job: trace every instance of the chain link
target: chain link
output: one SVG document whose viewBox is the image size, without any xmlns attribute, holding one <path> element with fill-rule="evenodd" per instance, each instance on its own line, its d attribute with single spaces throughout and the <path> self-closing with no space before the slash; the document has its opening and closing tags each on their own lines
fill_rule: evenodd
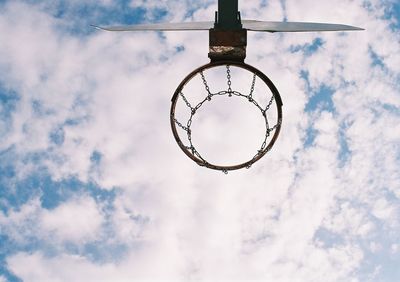
<svg viewBox="0 0 400 282">
<path fill-rule="evenodd" d="M 204 85 L 207 92 L 209 96 L 212 95 L 210 91 L 210 89 L 208 85 L 204 75 L 202 71 L 201 70 L 200 74 Z"/>
<path fill-rule="evenodd" d="M 278 120 L 277 124 L 276 124 L 271 128 L 269 128 L 268 132 L 269 130 L 269 133 L 276 129 L 277 127 L 281 125 L 282 121 L 281 119 L 279 120 Z"/>
<path fill-rule="evenodd" d="M 196 110 L 192 107 L 190 103 L 181 91 L 180 94 L 180 95 L 187 106 L 188 107 L 191 109 L 191 112 L 195 112 Z"/>
<path fill-rule="evenodd" d="M 266 111 L 264 112 L 268 111 L 274 100 L 274 96 L 272 94 L 271 98 L 264 111 Z"/>
<path fill-rule="evenodd" d="M 181 123 L 174 117 L 174 122 L 181 128 L 186 131 L 188 131 L 188 128 L 186 127 Z"/>
<path fill-rule="evenodd" d="M 254 91 L 256 79 L 256 75 L 254 72 L 253 76 L 252 85 L 251 84 L 250 94 L 248 96 L 248 100 L 251 102 L 253 102 L 253 98 L 252 96 Z"/>
<path fill-rule="evenodd" d="M 231 75 L 230 66 L 228 65 L 226 66 L 227 70 L 227 76 L 228 92 L 228 96 L 230 97 L 232 96 L 232 92 L 231 83 L 232 85 L 231 79 Z"/>
</svg>

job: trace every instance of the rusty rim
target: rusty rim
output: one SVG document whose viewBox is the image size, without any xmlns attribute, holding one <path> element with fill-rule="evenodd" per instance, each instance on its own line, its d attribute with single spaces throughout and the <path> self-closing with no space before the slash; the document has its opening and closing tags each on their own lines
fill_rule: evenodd
<svg viewBox="0 0 400 282">
<path fill-rule="evenodd" d="M 242 62 L 232 61 L 219 61 L 215 62 L 211 62 L 196 69 L 186 76 L 184 80 L 180 83 L 171 99 L 170 120 L 171 127 L 175 140 L 185 154 L 200 166 L 204 166 L 211 169 L 224 171 L 225 172 L 238 169 L 251 167 L 254 163 L 263 157 L 267 152 L 271 150 L 279 135 L 282 121 L 282 101 L 279 93 L 277 89 L 270 79 L 263 73 L 254 67 Z M 224 65 L 238 67 L 249 71 L 259 77 L 268 87 L 273 95 L 277 110 L 277 124 L 272 137 L 269 142 L 262 151 L 259 151 L 257 155 L 250 160 L 240 164 L 228 166 L 216 165 L 199 158 L 190 151 L 183 143 L 177 131 L 175 119 L 175 112 L 176 106 L 179 96 L 179 94 L 188 82 L 198 74 L 208 69 L 219 66 L 223 66 Z"/>
</svg>

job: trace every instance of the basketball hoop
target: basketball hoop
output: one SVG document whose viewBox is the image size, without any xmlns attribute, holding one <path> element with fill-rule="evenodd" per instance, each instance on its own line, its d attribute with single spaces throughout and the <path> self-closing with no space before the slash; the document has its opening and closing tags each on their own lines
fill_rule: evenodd
<svg viewBox="0 0 400 282">
<path fill-rule="evenodd" d="M 279 134 L 282 121 L 282 102 L 279 92 L 269 78 L 260 71 L 253 67 L 244 63 L 246 57 L 247 37 L 247 31 L 278 32 L 343 31 L 365 30 L 361 28 L 347 25 L 337 24 L 297 22 L 282 22 L 251 20 L 242 20 L 238 5 L 238 0 L 218 0 L 218 9 L 215 13 L 215 22 L 190 22 L 143 24 L 124 26 L 93 27 L 109 31 L 174 31 L 209 30 L 209 51 L 208 56 L 211 62 L 191 72 L 180 84 L 173 95 L 170 116 L 170 121 L 174 137 L 184 153 L 201 166 L 226 172 L 246 167 L 248 168 L 266 154 L 273 146 Z M 204 105 L 209 104 L 217 97 L 233 97 L 243 99 L 254 105 L 256 110 L 261 112 L 265 125 L 265 131 L 262 144 L 250 160 L 234 165 L 217 165 L 206 160 L 192 139 L 192 122 Z M 216 92 L 212 92 L 204 72 L 221 66 L 226 66 L 226 76 L 227 88 Z M 253 77 L 249 93 L 241 91 L 232 85 L 231 67 L 235 67 L 251 73 Z M 195 78 L 199 76 L 206 89 L 199 101 L 193 102 L 187 95 L 185 87 Z M 267 87 L 266 95 L 272 95 L 266 104 L 260 103 L 259 99 L 253 95 L 257 78 Z M 189 111 L 188 119 L 176 115 L 178 101 L 182 101 Z M 185 138 L 181 138 L 178 131 L 183 131 Z M 270 113 L 275 109 L 276 114 L 271 117 Z M 197 87 L 194 92 L 199 92 Z M 184 143 L 182 139 L 188 139 Z M 251 118 L 249 123 L 253 124 Z"/>
<path fill-rule="evenodd" d="M 243 62 L 237 61 L 223 61 L 217 60 L 203 66 L 190 73 L 180 84 L 173 95 L 170 116 L 170 122 L 174 137 L 179 146 L 185 154 L 199 165 L 212 169 L 220 170 L 226 173 L 231 170 L 235 170 L 243 168 L 249 168 L 257 161 L 265 155 L 271 149 L 279 135 L 282 119 L 282 103 L 280 95 L 277 89 L 269 78 L 259 70 Z M 260 117 L 264 120 L 265 126 L 265 132 L 260 147 L 255 149 L 253 154 L 249 160 L 233 165 L 222 165 L 209 162 L 197 148 L 192 139 L 192 123 L 195 118 L 197 113 L 202 110 L 203 106 L 214 101 L 213 97 L 235 97 L 240 98 L 244 101 L 251 104 L 255 110 L 260 112 Z M 251 73 L 253 78 L 247 94 L 236 90 L 232 85 L 231 67 L 237 68 Z M 205 72 L 215 68 L 222 68 L 225 67 L 226 81 L 225 89 L 221 89 L 217 92 L 211 91 L 206 76 Z M 196 77 L 201 79 L 204 86 L 203 92 L 196 102 L 191 101 L 191 99 L 185 91 L 185 87 Z M 264 106 L 255 98 L 255 83 L 260 80 L 263 82 L 268 91 L 263 91 L 267 98 Z M 177 117 L 176 113 L 178 101 L 184 104 L 189 111 L 188 117 L 185 121 Z M 275 110 L 275 114 L 269 114 L 273 107 Z M 178 134 L 178 129 L 182 134 Z"/>
</svg>

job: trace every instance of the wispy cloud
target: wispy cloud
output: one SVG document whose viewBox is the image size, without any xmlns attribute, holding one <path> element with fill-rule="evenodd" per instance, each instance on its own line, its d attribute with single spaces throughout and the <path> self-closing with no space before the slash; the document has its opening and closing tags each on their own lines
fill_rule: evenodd
<svg viewBox="0 0 400 282">
<path fill-rule="evenodd" d="M 0 238 L 7 243 L 0 246 L 0 279 L 36 281 L 129 280 L 134 279 L 296 281 L 395 281 L 398 271 L 391 266 L 400 261 L 398 242 L 399 219 L 400 91 L 400 44 L 394 3 L 377 1 L 302 1 L 241 1 L 242 18 L 273 20 L 339 22 L 365 27 L 367 31 L 356 33 L 265 34 L 249 33 L 248 62 L 265 72 L 280 90 L 284 104 L 282 133 L 272 151 L 250 169 L 225 175 L 199 167 L 182 154 L 173 139 L 169 126 L 170 97 L 182 78 L 194 68 L 207 62 L 208 33 L 134 33 L 76 32 L 90 21 L 130 23 L 154 20 L 212 20 L 216 2 L 164 1 L 124 1 L 120 2 L 68 1 L 47 2 L 11 1 L 0 4 L 0 179 Z M 248 128 L 248 118 L 235 118 L 235 123 L 226 123 L 229 129 Z M 219 133 L 200 125 L 198 136 L 215 136 Z M 235 88 L 248 89 L 247 81 L 235 80 Z M 127 19 L 127 10 L 138 13 Z"/>
</svg>

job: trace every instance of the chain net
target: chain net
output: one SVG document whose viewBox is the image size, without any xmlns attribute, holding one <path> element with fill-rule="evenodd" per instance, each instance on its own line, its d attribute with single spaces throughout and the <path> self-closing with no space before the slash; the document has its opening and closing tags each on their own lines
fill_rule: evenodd
<svg viewBox="0 0 400 282">
<path fill-rule="evenodd" d="M 188 142 L 188 145 L 183 145 L 193 156 L 197 157 L 199 165 L 221 170 L 225 173 L 228 173 L 229 168 L 211 165 L 201 154 L 196 148 L 192 141 L 192 125 L 193 119 L 204 104 L 210 102 L 216 96 L 226 96 L 230 97 L 235 96 L 243 98 L 254 105 L 260 112 L 265 122 L 266 128 L 262 143 L 246 166 L 248 169 L 258 159 L 261 154 L 265 154 L 268 142 L 268 139 L 273 132 L 281 125 L 281 118 L 279 118 L 275 124 L 271 125 L 267 117 L 267 113 L 275 99 L 274 95 L 272 93 L 266 106 L 261 106 L 253 96 L 257 79 L 258 77 L 256 73 L 252 73 L 252 83 L 247 95 L 232 89 L 232 81 L 231 66 L 226 64 L 226 89 L 218 92 L 212 92 L 209 86 L 203 70 L 199 71 L 200 76 L 205 90 L 205 94 L 202 100 L 196 104 L 192 104 L 185 95 L 182 88 L 179 92 L 179 99 L 182 99 L 187 108 L 189 108 L 190 114 L 189 118 L 186 122 L 180 121 L 173 114 L 171 117 L 176 125 L 183 130 L 186 134 Z"/>
</svg>

